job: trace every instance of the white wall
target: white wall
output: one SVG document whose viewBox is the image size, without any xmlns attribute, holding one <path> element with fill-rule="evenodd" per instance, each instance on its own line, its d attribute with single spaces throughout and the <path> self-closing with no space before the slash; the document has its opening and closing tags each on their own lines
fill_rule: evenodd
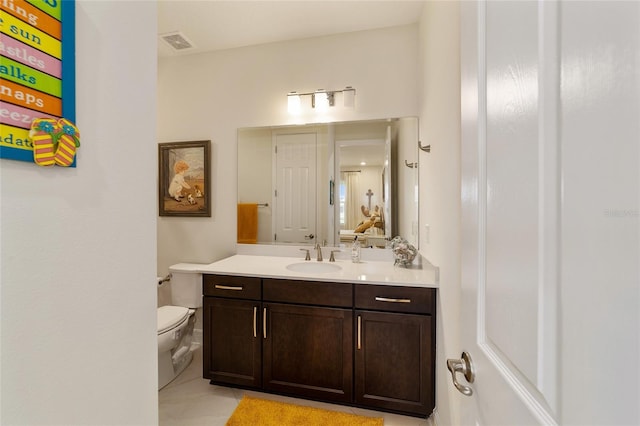
<svg viewBox="0 0 640 426">
<path fill-rule="evenodd" d="M 437 2 L 426 2 L 420 23 L 420 64 L 421 70 L 420 139 L 423 145 L 431 145 L 431 153 L 420 152 L 420 252 L 440 269 L 440 284 L 438 293 L 436 389 L 437 422 L 442 425 L 460 425 L 460 395 L 453 386 L 446 365 L 446 358 L 459 358 L 461 350 L 459 342 L 460 276 L 460 117 L 459 6 L 458 2 Z M 424 229 L 428 223 L 429 230 Z"/>
<path fill-rule="evenodd" d="M 640 35 L 640 2 L 561 2 L 560 7 L 560 108 L 559 115 L 561 146 L 559 170 L 562 174 L 560 281 L 560 334 L 562 341 L 560 352 L 560 423 L 564 425 L 640 425 L 640 121 L 640 73 L 639 69 Z"/>
<path fill-rule="evenodd" d="M 419 152 L 416 143 L 419 138 L 419 120 L 409 119 L 400 119 L 398 123 L 396 166 L 396 194 L 397 210 L 404 213 L 397 216 L 397 231 L 395 235 L 402 236 L 418 248 L 420 243 L 418 234 L 419 206 L 419 195 L 416 197 L 419 187 L 419 166 L 411 168 L 406 165 L 418 162 Z"/>
<path fill-rule="evenodd" d="M 307 122 L 326 120 L 346 121 L 418 115 L 417 72 L 418 41 L 416 25 L 255 46 L 183 57 L 160 59 L 158 74 L 158 142 L 211 139 L 212 143 L 212 218 L 187 218 L 163 217 L 158 219 L 158 274 L 165 275 L 170 265 L 183 261 L 208 263 L 235 253 L 236 232 L 237 173 L 236 130 L 241 127 L 292 124 L 296 121 L 288 115 L 286 94 L 290 91 L 306 92 L 320 88 L 339 89 L 349 85 L 357 89 L 355 110 L 336 108 L 335 113 L 322 117 L 307 115 L 299 120 Z"/>
<path fill-rule="evenodd" d="M 156 80 L 156 5 L 152 2 L 80 2 L 76 2 L 76 78 L 77 122 L 82 135 L 77 169 L 41 168 L 32 163 L 0 160 L 1 196 L 0 218 L 1 258 L 1 425 L 95 425 L 157 425 L 156 242 Z"/>
</svg>

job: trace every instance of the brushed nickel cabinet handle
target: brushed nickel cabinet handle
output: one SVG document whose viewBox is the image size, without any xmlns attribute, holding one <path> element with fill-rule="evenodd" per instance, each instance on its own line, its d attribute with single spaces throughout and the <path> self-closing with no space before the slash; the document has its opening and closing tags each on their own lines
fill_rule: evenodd
<svg viewBox="0 0 640 426">
<path fill-rule="evenodd" d="M 255 305 L 253 308 L 253 337 L 256 338 L 257 336 L 257 309 L 258 309 Z"/>
<path fill-rule="evenodd" d="M 218 285 L 213 286 L 217 289 L 226 290 L 242 291 L 244 287 L 240 286 L 236 286 Z"/>
<path fill-rule="evenodd" d="M 357 349 L 360 350 L 361 348 L 361 318 L 360 314 L 357 318 Z"/>
<path fill-rule="evenodd" d="M 378 301 L 382 302 L 399 303 L 411 303 L 411 299 L 401 299 L 393 298 L 379 297 L 375 297 L 375 300 Z"/>
<path fill-rule="evenodd" d="M 267 307 L 263 308 L 263 338 L 266 339 L 267 337 L 267 324 L 266 320 L 267 318 Z"/>
</svg>

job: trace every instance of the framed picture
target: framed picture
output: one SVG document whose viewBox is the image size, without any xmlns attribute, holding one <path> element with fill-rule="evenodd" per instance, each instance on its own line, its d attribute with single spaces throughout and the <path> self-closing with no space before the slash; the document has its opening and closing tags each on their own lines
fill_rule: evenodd
<svg viewBox="0 0 640 426">
<path fill-rule="evenodd" d="M 158 147 L 159 169 L 159 216 L 200 217 L 211 217 L 210 180 L 210 141 L 193 141 L 190 142 L 160 143 Z"/>
</svg>

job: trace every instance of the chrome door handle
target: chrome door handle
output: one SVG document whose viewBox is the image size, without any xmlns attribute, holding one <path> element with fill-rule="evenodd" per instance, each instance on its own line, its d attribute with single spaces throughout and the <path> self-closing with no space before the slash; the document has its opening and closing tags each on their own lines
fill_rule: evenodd
<svg viewBox="0 0 640 426">
<path fill-rule="evenodd" d="M 316 236 L 312 233 L 308 235 L 305 235 L 304 237 L 305 239 L 310 240 L 314 239 L 315 237 Z"/>
<path fill-rule="evenodd" d="M 469 383 L 474 383 L 475 373 L 470 355 L 466 352 L 462 352 L 461 359 L 447 359 L 447 369 L 451 372 L 453 383 L 457 390 L 466 396 L 471 396 L 473 392 L 472 388 L 468 386 L 460 384 L 457 380 L 456 373 L 461 372 Z"/>
</svg>

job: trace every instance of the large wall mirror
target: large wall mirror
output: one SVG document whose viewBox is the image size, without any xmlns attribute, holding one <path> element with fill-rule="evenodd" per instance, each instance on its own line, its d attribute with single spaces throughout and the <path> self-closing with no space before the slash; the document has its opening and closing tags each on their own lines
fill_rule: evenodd
<svg viewBox="0 0 640 426">
<path fill-rule="evenodd" d="M 334 246 L 351 243 L 356 236 L 364 246 L 384 248 L 389 239 L 400 235 L 417 247 L 419 242 L 418 229 L 418 121 L 415 117 L 378 120 L 238 129 L 238 243 L 279 244 L 324 244 Z"/>
</svg>

